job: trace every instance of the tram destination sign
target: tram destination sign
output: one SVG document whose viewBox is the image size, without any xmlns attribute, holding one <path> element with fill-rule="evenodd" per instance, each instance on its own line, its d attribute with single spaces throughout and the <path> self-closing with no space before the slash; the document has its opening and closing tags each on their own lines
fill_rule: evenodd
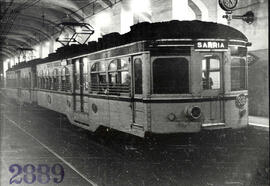
<svg viewBox="0 0 270 186">
<path fill-rule="evenodd" d="M 219 40 L 196 40 L 194 46 L 195 50 L 227 50 L 228 48 L 228 43 L 227 41 Z"/>
</svg>

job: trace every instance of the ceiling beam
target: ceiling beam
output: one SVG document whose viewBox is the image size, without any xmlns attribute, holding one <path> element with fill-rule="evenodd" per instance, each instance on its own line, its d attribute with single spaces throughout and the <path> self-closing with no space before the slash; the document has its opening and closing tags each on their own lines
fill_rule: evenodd
<svg viewBox="0 0 270 186">
<path fill-rule="evenodd" d="M 30 26 L 25 25 L 23 24 L 19 24 L 15 22 L 13 25 L 12 30 L 14 30 L 14 29 L 16 30 L 14 27 L 18 27 L 20 28 L 17 28 L 21 30 L 26 29 L 30 31 L 33 31 L 41 35 L 46 39 L 50 39 L 51 38 L 50 33 L 47 33 L 41 30 L 43 28 L 37 28 Z"/>
<path fill-rule="evenodd" d="M 36 44 L 40 43 L 40 40 L 37 39 L 33 34 L 33 33 L 25 31 L 23 32 L 25 33 L 21 33 L 21 31 L 16 31 L 18 30 L 9 32 L 9 34 L 5 37 L 8 38 L 10 40 L 14 40 L 21 41 L 30 45 L 33 40 L 34 42 L 34 44 Z M 1 40 L 0 43 L 1 45 Z"/>
</svg>

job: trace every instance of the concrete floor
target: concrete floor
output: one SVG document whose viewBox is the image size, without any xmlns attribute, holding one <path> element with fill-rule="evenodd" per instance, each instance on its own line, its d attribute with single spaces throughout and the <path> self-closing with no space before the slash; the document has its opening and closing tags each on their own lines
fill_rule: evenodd
<svg viewBox="0 0 270 186">
<path fill-rule="evenodd" d="M 205 131 L 199 134 L 185 135 L 155 136 L 151 141 L 144 140 L 115 131 L 108 132 L 105 136 L 101 134 L 94 134 L 71 125 L 62 115 L 36 106 L 21 106 L 5 101 L 1 119 L 1 152 L 1 186 L 8 186 L 12 175 L 8 168 L 13 164 L 27 165 L 32 164 L 36 167 L 40 164 L 46 164 L 50 167 L 57 163 L 63 166 L 65 174 L 63 181 L 59 185 L 67 186 L 110 185 L 116 186 L 141 185 L 152 186 L 181 185 L 185 186 L 194 185 L 230 186 L 251 185 L 269 185 L 269 135 L 267 131 L 254 128 L 248 128 L 235 131 L 228 130 L 224 131 Z M 36 181 L 33 185 L 58 185 L 52 182 L 55 175 L 50 172 L 50 182 L 46 184 L 40 184 Z M 20 185 L 30 185 L 23 182 Z M 16 178 L 23 178 L 23 174 Z"/>
</svg>

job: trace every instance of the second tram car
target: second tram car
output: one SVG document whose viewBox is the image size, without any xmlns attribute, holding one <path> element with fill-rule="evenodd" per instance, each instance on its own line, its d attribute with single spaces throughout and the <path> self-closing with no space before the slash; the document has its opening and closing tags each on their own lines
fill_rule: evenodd
<svg viewBox="0 0 270 186">
<path fill-rule="evenodd" d="M 114 129 L 142 137 L 147 133 L 185 133 L 198 132 L 204 129 L 238 128 L 247 126 L 248 122 L 247 59 L 247 48 L 250 44 L 245 36 L 237 30 L 228 26 L 210 22 L 192 21 L 171 21 L 158 23 L 140 23 L 131 27 L 131 31 L 123 35 L 115 33 L 106 35 L 97 42 L 89 42 L 88 46 L 70 46 L 67 50 L 62 49 L 45 59 L 38 59 L 15 66 L 7 71 L 7 86 L 5 90 L 8 96 L 18 99 L 24 102 L 35 103 L 43 107 L 65 114 L 74 125 L 93 131 L 102 126 Z"/>
</svg>

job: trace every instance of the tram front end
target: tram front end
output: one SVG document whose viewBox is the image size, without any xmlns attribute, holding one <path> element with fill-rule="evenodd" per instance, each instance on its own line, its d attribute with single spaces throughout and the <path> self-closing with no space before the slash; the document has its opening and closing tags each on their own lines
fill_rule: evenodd
<svg viewBox="0 0 270 186">
<path fill-rule="evenodd" d="M 239 128 L 246 127 L 248 123 L 248 102 L 247 79 L 247 42 L 239 40 L 215 39 L 210 39 L 160 40 L 155 43 L 153 52 L 151 52 L 151 79 L 150 87 L 151 97 L 145 100 L 147 105 L 149 122 L 151 120 L 151 132 L 156 133 L 189 133 L 198 132 L 205 129 L 221 129 L 230 128 L 234 129 Z"/>
</svg>

